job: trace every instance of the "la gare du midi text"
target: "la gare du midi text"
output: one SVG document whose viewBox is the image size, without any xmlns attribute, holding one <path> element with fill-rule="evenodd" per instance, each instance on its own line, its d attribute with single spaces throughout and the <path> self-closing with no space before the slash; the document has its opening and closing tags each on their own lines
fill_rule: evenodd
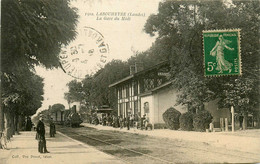
<svg viewBox="0 0 260 164">
<path fill-rule="evenodd" d="M 93 16 L 97 16 L 96 20 L 131 20 L 131 17 L 144 17 L 145 15 L 145 13 L 141 13 L 125 12 L 98 12 L 94 15 L 94 13 L 85 13 L 85 16 Z"/>
</svg>

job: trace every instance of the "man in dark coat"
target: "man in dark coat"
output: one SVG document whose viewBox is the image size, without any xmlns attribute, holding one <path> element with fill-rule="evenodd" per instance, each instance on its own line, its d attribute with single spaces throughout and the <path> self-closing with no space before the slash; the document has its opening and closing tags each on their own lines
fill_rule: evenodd
<svg viewBox="0 0 260 164">
<path fill-rule="evenodd" d="M 26 122 L 26 126 L 25 124 L 26 128 L 26 131 L 31 131 L 32 125 L 31 118 L 29 117 L 27 117 Z"/>
<path fill-rule="evenodd" d="M 50 124 L 50 137 L 55 137 L 56 132 L 55 123 L 54 125 L 53 120 L 51 117 Z"/>
<path fill-rule="evenodd" d="M 47 150 L 46 146 L 45 133 L 45 127 L 43 122 L 43 118 L 44 117 L 40 116 L 39 122 L 38 122 L 36 130 L 37 130 L 38 140 L 38 151 L 41 153 L 50 153 Z"/>
</svg>

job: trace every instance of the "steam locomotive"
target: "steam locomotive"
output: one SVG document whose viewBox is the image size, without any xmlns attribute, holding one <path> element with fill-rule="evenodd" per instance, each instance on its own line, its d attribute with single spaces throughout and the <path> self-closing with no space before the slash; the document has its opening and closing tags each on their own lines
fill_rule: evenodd
<svg viewBox="0 0 260 164">
<path fill-rule="evenodd" d="M 74 105 L 71 110 L 71 111 L 68 115 L 65 121 L 65 125 L 67 126 L 74 127 L 79 127 L 80 125 L 83 121 L 81 118 L 80 114 L 77 112 L 76 111 L 76 105 Z"/>
</svg>

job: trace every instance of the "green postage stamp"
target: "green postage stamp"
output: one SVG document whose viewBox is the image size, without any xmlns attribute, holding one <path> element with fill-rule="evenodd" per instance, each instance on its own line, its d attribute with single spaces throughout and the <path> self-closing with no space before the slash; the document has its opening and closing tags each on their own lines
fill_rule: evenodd
<svg viewBox="0 0 260 164">
<path fill-rule="evenodd" d="M 231 29 L 229 30 L 219 30 L 203 31 L 204 54 L 204 66 L 205 76 L 211 76 L 232 75 L 242 75 L 241 68 L 240 43 L 240 29 Z"/>
</svg>

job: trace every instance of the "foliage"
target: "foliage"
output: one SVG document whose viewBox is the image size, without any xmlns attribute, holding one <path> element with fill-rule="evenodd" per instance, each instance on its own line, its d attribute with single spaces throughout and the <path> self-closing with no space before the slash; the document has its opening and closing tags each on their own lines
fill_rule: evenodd
<svg viewBox="0 0 260 164">
<path fill-rule="evenodd" d="M 255 108 L 260 102 L 254 98 L 259 97 L 259 92 L 250 88 L 259 88 L 259 78 L 256 77 L 259 73 L 259 57 L 260 47 L 259 45 L 260 7 L 259 1 L 250 0 L 246 1 L 233 1 L 230 5 L 223 1 L 198 1 L 167 1 L 159 3 L 158 13 L 150 16 L 145 25 L 144 30 L 152 36 L 158 36 L 155 43 L 154 48 L 157 44 L 157 49 L 152 51 L 157 54 L 168 53 L 171 61 L 171 73 L 174 80 L 173 85 L 180 91 L 179 94 L 177 104 L 187 105 L 190 109 L 199 108 L 203 103 L 220 97 L 222 102 L 221 106 L 228 107 L 232 104 L 236 106 L 242 111 Z M 225 29 L 231 29 L 233 28 L 240 28 L 242 37 L 241 44 L 241 56 L 243 64 L 243 76 L 239 77 L 230 77 L 204 78 L 202 30 Z M 163 40 L 166 44 L 160 44 Z"/>
<path fill-rule="evenodd" d="M 66 45 L 75 38 L 76 34 L 75 30 L 78 16 L 75 9 L 71 8 L 68 1 L 64 0 L 39 0 L 35 1 L 25 0 L 3 0 L 1 3 L 2 14 L 1 37 L 2 40 L 1 45 L 1 88 L 4 88 L 1 93 L 1 97 L 3 104 L 3 108 L 7 112 L 18 115 L 31 115 L 35 113 L 37 109 L 41 107 L 41 102 L 43 99 L 43 79 L 36 75 L 34 69 L 35 65 L 42 65 L 48 68 L 59 67 L 59 60 L 58 56 L 62 44 Z M 1 121 L 0 126 L 0 130 L 4 129 Z"/>
<path fill-rule="evenodd" d="M 163 113 L 163 119 L 167 127 L 168 128 L 172 130 L 174 129 L 175 130 L 179 129 L 180 125 L 179 127 L 179 118 L 181 114 L 179 111 L 172 107 L 168 109 Z"/>
<path fill-rule="evenodd" d="M 232 79 L 223 85 L 224 91 L 223 89 L 224 95 L 220 98 L 222 98 L 222 101 L 220 101 L 220 105 L 232 107 L 230 106 L 234 106 L 237 107 L 236 112 L 239 112 L 239 110 L 242 112 L 247 112 L 251 110 L 252 112 L 252 107 L 257 105 L 258 101 L 259 101 L 257 95 L 259 94 L 259 90 L 254 87 L 258 86 L 257 81 L 249 78 L 244 78 L 238 77 L 240 78 Z"/>
<path fill-rule="evenodd" d="M 43 98 L 43 79 L 37 75 L 36 76 L 33 72 L 26 70 L 18 74 L 10 76 L 11 75 L 4 74 L 2 77 L 2 98 L 1 96 L 2 102 L 3 108 L 4 108 L 13 114 L 25 115 L 29 116 L 35 113 L 37 109 L 41 107 Z"/>
<path fill-rule="evenodd" d="M 195 132 L 196 131 L 204 131 L 209 128 L 209 124 L 211 123 L 213 118 L 211 114 L 209 114 L 211 113 L 205 110 L 201 110 L 203 111 L 200 111 L 194 115 L 193 120 L 193 124 Z"/>
<path fill-rule="evenodd" d="M 41 64 L 48 68 L 59 66 L 59 60 L 58 56 L 62 44 L 66 45 L 75 38 L 76 34 L 75 29 L 78 16 L 75 11 L 77 10 L 70 7 L 68 1 L 64 0 L 39 0 L 35 1 L 27 0 L 20 1 L 16 0 L 4 0 L 1 2 L 2 12 L 2 46 L 2 62 L 3 64 L 2 69 L 5 71 L 15 72 L 12 69 L 13 66 L 33 68 L 35 65 Z"/>
<path fill-rule="evenodd" d="M 193 128 L 193 114 L 191 112 L 187 112 L 182 114 L 181 115 L 179 119 L 180 125 L 181 130 L 191 131 Z"/>
<path fill-rule="evenodd" d="M 84 98 L 87 95 L 85 94 L 87 93 L 83 92 L 83 88 L 82 83 L 77 81 L 78 80 L 74 80 L 70 81 L 67 85 L 69 88 L 69 92 L 64 94 L 65 99 L 69 102 L 67 103 L 76 102 L 81 102 Z"/>
<path fill-rule="evenodd" d="M 128 75 L 129 73 L 129 67 L 126 63 L 119 60 L 112 60 L 112 61 L 106 64 L 105 66 L 92 76 L 86 76 L 82 81 L 78 82 L 75 80 L 68 83 L 69 88 L 69 92 L 65 93 L 65 97 L 68 101 L 73 102 L 78 101 L 90 106 L 95 106 L 108 105 L 112 108 L 116 108 L 116 94 L 114 89 L 110 90 L 109 85 L 118 80 Z"/>
</svg>

